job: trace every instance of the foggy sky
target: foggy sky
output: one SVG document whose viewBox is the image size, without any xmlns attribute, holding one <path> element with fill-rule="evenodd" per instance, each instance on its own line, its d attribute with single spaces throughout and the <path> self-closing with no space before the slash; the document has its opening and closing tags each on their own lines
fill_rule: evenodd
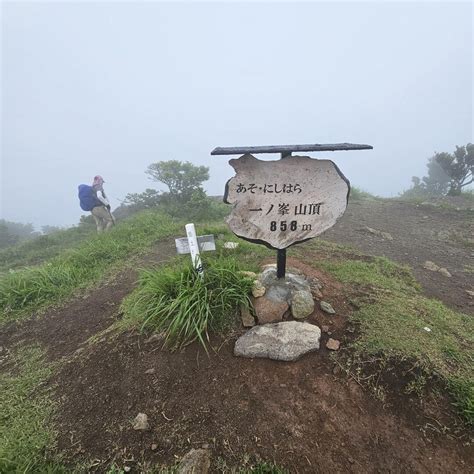
<svg viewBox="0 0 474 474">
<path fill-rule="evenodd" d="M 378 195 L 392 196 L 409 187 L 413 175 L 423 176 L 427 159 L 436 151 L 448 151 L 473 140 L 472 75 L 472 3 L 374 3 L 221 3 L 3 2 L 2 7 L 2 80 L 1 217 L 8 220 L 55 225 L 75 225 L 83 212 L 78 206 L 77 187 L 101 173 L 106 182 L 105 189 L 115 208 L 128 192 L 141 192 L 148 187 L 165 190 L 166 186 L 150 181 L 144 173 L 148 163 L 176 159 L 210 167 L 211 178 L 204 186 L 210 195 L 223 195 L 226 180 L 234 174 L 227 157 L 212 157 L 208 154 L 216 146 L 225 146 L 352 142 L 373 144 L 374 151 L 314 153 L 312 157 L 333 159 L 352 183 Z M 262 159 L 276 158 L 259 154 Z"/>
</svg>

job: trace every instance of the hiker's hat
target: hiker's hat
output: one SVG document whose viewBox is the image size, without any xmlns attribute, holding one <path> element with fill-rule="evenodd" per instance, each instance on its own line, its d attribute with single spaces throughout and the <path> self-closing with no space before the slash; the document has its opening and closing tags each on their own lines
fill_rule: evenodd
<svg viewBox="0 0 474 474">
<path fill-rule="evenodd" d="M 106 182 L 104 180 L 101 175 L 96 175 L 93 180 L 93 186 L 97 185 L 101 185 Z"/>
</svg>

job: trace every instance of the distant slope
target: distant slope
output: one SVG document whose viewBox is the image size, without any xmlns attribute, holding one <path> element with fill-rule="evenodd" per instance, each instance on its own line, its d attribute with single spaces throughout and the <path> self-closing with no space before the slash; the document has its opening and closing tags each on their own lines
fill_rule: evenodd
<svg viewBox="0 0 474 474">
<path fill-rule="evenodd" d="M 80 226 L 58 231 L 47 235 L 41 235 L 31 240 L 25 241 L 7 248 L 0 250 L 0 273 L 26 266 L 37 265 L 56 256 L 66 249 L 74 247 L 95 234 L 95 228 L 91 225 L 80 225 Z"/>
<path fill-rule="evenodd" d="M 40 241 L 37 249 L 31 246 L 27 247 L 29 253 L 24 255 L 19 253 L 15 261 L 12 255 L 11 263 L 30 261 L 43 262 L 35 266 L 7 272 L 0 276 L 0 323 L 26 316 L 31 309 L 51 305 L 67 297 L 79 288 L 84 288 L 98 281 L 114 268 L 124 263 L 133 256 L 139 254 L 150 247 L 156 241 L 162 238 L 177 234 L 183 226 L 182 222 L 176 221 L 167 215 L 151 211 L 143 211 L 121 222 L 109 232 L 98 235 L 92 232 L 84 235 L 63 233 L 57 242 L 43 248 Z"/>
</svg>

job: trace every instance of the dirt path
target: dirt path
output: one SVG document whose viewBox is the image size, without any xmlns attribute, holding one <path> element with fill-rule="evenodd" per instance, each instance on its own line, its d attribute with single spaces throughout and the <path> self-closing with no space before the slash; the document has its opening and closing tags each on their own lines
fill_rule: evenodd
<svg viewBox="0 0 474 474">
<path fill-rule="evenodd" d="M 107 328 L 117 320 L 118 310 L 123 298 L 132 291 L 138 275 L 136 269 L 153 264 L 159 265 L 165 262 L 175 255 L 174 241 L 168 240 L 158 244 L 146 257 L 136 260 L 132 266 L 128 266 L 124 271 L 103 283 L 97 289 L 88 291 L 82 296 L 76 296 L 65 305 L 49 310 L 45 313 L 36 314 L 26 321 L 18 323 L 14 322 L 1 329 L 0 334 L 0 345 L 6 349 L 24 341 L 28 343 L 34 342 L 40 344 L 46 349 L 50 360 L 57 360 L 61 357 L 71 355 L 85 342 L 92 336 Z"/>
<path fill-rule="evenodd" d="M 417 279 L 422 285 L 426 294 L 439 299 L 455 309 L 470 314 L 474 314 L 474 299 L 465 291 L 474 289 L 474 212 L 464 210 L 446 209 L 391 200 L 387 201 L 365 200 L 352 201 L 342 219 L 321 237 L 327 240 L 353 246 L 370 255 L 383 255 L 395 261 L 411 266 Z M 452 278 L 424 269 L 423 265 L 426 260 L 432 261 L 441 267 L 445 267 L 451 273 Z M 390 233 L 394 240 L 388 240 L 365 231 L 366 227 Z"/>
<path fill-rule="evenodd" d="M 241 464 L 244 456 L 273 460 L 294 472 L 459 472 L 469 472 L 473 462 L 468 448 L 463 448 L 461 443 L 441 436 L 424 436 L 406 410 L 385 409 L 354 382 L 333 374 L 333 365 L 325 351 L 307 356 L 297 363 L 279 363 L 267 360 L 250 360 L 235 358 L 232 354 L 233 343 L 224 344 L 219 353 L 208 357 L 194 345 L 177 354 L 161 351 L 159 342 L 145 343 L 144 338 L 134 334 L 127 334 L 103 346 L 96 346 L 80 361 L 67 365 L 60 375 L 62 404 L 60 448 L 77 460 L 85 453 L 96 459 L 99 472 L 114 458 L 119 466 L 129 466 L 139 472 L 148 463 L 172 463 L 191 448 L 209 447 L 214 461 L 220 456 L 229 466 Z M 130 423 L 139 412 L 148 414 L 151 430 L 144 432 L 135 432 Z"/>
</svg>

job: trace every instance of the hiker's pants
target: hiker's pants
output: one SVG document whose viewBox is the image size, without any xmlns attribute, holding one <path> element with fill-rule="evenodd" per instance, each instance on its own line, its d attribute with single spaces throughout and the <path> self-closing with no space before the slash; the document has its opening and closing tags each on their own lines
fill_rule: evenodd
<svg viewBox="0 0 474 474">
<path fill-rule="evenodd" d="M 106 207 L 102 206 L 99 206 L 92 208 L 91 213 L 95 220 L 98 233 L 109 230 L 113 226 L 113 221 L 110 213 Z"/>
</svg>

